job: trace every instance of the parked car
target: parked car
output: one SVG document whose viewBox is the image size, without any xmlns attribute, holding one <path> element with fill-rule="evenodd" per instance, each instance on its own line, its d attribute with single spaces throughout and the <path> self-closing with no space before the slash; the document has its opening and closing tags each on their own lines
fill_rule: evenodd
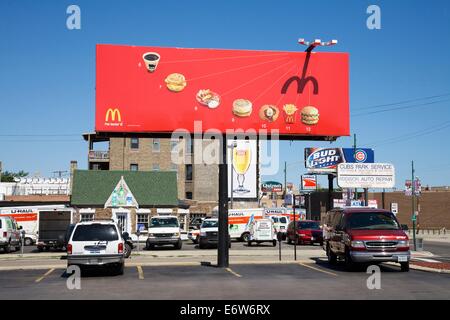
<svg viewBox="0 0 450 320">
<path fill-rule="evenodd" d="M 179 222 L 177 217 L 171 216 L 155 216 L 150 219 L 148 231 L 148 238 L 146 242 L 146 249 L 152 249 L 156 246 L 169 245 L 173 245 L 177 249 L 182 249 L 182 243 Z"/>
<path fill-rule="evenodd" d="M 20 229 L 17 225 L 16 221 L 12 217 L 8 216 L 0 216 L 0 246 L 4 251 L 4 252 L 8 253 L 14 250 L 16 251 L 20 250 L 21 244 L 21 238 Z"/>
<path fill-rule="evenodd" d="M 72 265 L 77 265 L 81 267 L 86 266 L 96 266 L 113 267 L 117 274 L 123 274 L 124 270 L 124 250 L 125 242 L 119 231 L 118 225 L 111 220 L 103 221 L 95 220 L 97 221 L 81 222 L 76 224 L 67 244 L 67 255 L 68 267 Z"/>
<path fill-rule="evenodd" d="M 198 244 L 200 236 L 200 227 L 197 229 L 193 229 L 189 231 L 188 235 L 188 239 L 190 239 L 194 244 Z"/>
<path fill-rule="evenodd" d="M 24 244 L 25 246 L 29 246 L 34 245 L 37 241 L 38 238 L 37 237 L 35 234 L 25 233 L 24 238 Z"/>
<path fill-rule="evenodd" d="M 289 223 L 287 233 L 287 242 L 290 244 L 295 241 L 298 244 L 310 244 L 319 243 L 322 247 L 323 243 L 323 233 L 320 227 L 319 222 L 310 220 L 304 220 L 300 221 L 296 221 L 296 229 L 294 232 L 294 223 L 293 221 Z"/>
<path fill-rule="evenodd" d="M 134 244 L 132 240 L 132 239 L 128 233 L 129 232 L 124 232 L 122 236 L 125 242 L 124 252 L 124 256 L 125 258 L 129 258 L 134 248 Z"/>
<path fill-rule="evenodd" d="M 265 242 L 271 242 L 274 247 L 277 243 L 277 238 L 276 231 L 274 227 L 273 219 L 259 219 L 261 220 L 256 220 L 251 224 L 250 229 L 250 234 L 249 239 L 247 242 L 250 247 L 254 241 L 258 244 Z"/>
<path fill-rule="evenodd" d="M 213 246 L 217 246 L 218 242 L 218 228 L 219 224 L 217 218 L 208 218 L 204 220 L 203 221 L 200 228 L 199 246 L 198 244 L 199 249 L 202 249 Z M 228 242 L 228 246 L 231 247 L 231 238 L 229 238 Z"/>
<path fill-rule="evenodd" d="M 327 253 L 328 260 L 330 264 L 335 264 L 338 259 L 344 260 L 346 265 L 351 269 L 355 264 L 364 263 L 396 262 L 400 263 L 402 271 L 409 271 L 410 252 L 408 236 L 402 229 L 394 214 L 389 211 L 385 210 L 365 208 L 346 208 L 342 209 L 334 209 L 327 213 L 324 219 L 324 248 Z"/>
</svg>

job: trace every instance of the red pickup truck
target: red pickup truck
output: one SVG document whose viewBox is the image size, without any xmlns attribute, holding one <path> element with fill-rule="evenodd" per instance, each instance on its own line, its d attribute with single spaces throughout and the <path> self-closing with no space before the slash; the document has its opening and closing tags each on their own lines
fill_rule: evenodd
<svg viewBox="0 0 450 320">
<path fill-rule="evenodd" d="M 328 260 L 330 264 L 335 264 L 338 259 L 344 260 L 349 270 L 359 263 L 367 263 L 396 262 L 400 264 L 402 271 L 409 271 L 410 252 L 409 239 L 396 218 L 394 214 L 386 210 L 363 208 L 352 208 L 334 209 L 328 212 L 325 217 L 323 222 L 324 248 L 327 253 Z"/>
</svg>

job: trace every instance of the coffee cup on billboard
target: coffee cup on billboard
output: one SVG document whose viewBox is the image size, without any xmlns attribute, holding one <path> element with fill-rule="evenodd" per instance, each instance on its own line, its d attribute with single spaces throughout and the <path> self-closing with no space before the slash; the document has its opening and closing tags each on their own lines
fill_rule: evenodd
<svg viewBox="0 0 450 320">
<path fill-rule="evenodd" d="M 156 69 L 160 59 L 160 55 L 158 53 L 154 52 L 148 52 L 143 54 L 143 59 L 147 69 L 148 69 L 149 72 L 154 72 Z"/>
</svg>

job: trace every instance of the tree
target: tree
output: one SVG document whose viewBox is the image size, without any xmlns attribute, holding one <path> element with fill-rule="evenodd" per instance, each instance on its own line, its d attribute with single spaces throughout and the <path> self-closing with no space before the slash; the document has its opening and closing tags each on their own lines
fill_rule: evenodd
<svg viewBox="0 0 450 320">
<path fill-rule="evenodd" d="M 1 174 L 1 182 L 14 182 L 14 179 L 17 178 L 27 177 L 29 174 L 29 173 L 22 170 L 21 170 L 17 172 L 13 172 L 5 171 L 5 172 Z"/>
</svg>

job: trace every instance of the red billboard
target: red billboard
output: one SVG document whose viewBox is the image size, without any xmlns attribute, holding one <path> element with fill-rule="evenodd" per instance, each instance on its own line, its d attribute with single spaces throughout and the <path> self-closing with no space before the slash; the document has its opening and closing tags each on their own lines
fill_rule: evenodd
<svg viewBox="0 0 450 320">
<path fill-rule="evenodd" d="M 194 132 L 194 122 L 201 121 L 201 128 L 195 130 L 203 132 L 214 128 L 224 133 L 229 129 L 269 129 L 278 129 L 281 136 L 349 136 L 349 114 L 348 53 L 321 53 L 204 49 L 193 49 L 107 45 L 97 45 L 96 86 L 96 132 L 170 133 L 179 128 Z"/>
</svg>

